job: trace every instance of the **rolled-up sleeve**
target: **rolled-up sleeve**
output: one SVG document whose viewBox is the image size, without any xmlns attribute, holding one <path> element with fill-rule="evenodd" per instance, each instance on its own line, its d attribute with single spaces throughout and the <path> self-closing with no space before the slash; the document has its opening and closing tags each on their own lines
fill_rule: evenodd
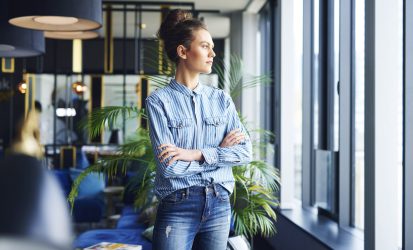
<svg viewBox="0 0 413 250">
<path fill-rule="evenodd" d="M 179 160 L 168 166 L 167 163 L 171 158 L 165 159 L 167 160 L 161 163 L 158 157 L 162 150 L 158 148 L 161 144 L 171 144 L 176 145 L 173 139 L 172 134 L 167 125 L 167 120 L 164 109 L 160 103 L 155 99 L 148 97 L 146 100 L 146 110 L 149 120 L 149 133 L 153 149 L 158 170 L 163 177 L 167 178 L 171 178 L 187 176 L 197 174 L 207 169 L 211 169 L 211 166 L 207 166 L 207 164 L 201 164 L 197 161 L 191 161 L 191 162 Z"/>
<path fill-rule="evenodd" d="M 241 122 L 239 118 L 234 104 L 232 100 L 229 96 L 225 94 L 227 102 L 227 113 L 229 117 L 229 121 L 227 125 L 226 134 L 235 129 L 240 129 L 243 134 L 245 135 L 245 139 L 238 144 L 233 146 L 227 147 L 213 147 L 200 149 L 204 158 L 206 163 L 210 165 L 214 165 L 218 167 L 229 167 L 247 164 L 251 162 L 252 158 L 252 148 L 251 141 L 247 132 L 244 126 Z"/>
</svg>

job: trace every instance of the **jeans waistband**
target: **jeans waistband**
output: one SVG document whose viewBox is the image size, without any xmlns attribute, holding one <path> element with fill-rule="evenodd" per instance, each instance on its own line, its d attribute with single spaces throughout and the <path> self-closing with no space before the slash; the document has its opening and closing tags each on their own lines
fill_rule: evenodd
<svg viewBox="0 0 413 250">
<path fill-rule="evenodd" d="M 214 183 L 212 183 L 205 186 L 192 186 L 187 188 L 181 189 L 181 191 L 186 193 L 187 195 L 191 193 L 194 194 L 194 193 L 203 194 L 213 193 L 216 195 L 224 189 L 220 184 Z"/>
</svg>

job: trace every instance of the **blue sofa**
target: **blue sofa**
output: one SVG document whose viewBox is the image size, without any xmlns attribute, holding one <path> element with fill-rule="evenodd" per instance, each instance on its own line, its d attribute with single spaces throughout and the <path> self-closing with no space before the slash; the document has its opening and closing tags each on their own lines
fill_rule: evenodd
<svg viewBox="0 0 413 250">
<path fill-rule="evenodd" d="M 83 233 L 76 238 L 73 245 L 74 248 L 84 248 L 102 242 L 111 242 L 128 244 L 137 245 L 142 245 L 143 250 L 152 250 L 152 243 L 141 234 L 145 231 L 145 226 L 137 221 L 139 216 L 139 211 L 135 211 L 131 206 L 127 206 L 122 209 L 121 217 L 119 220 L 115 229 L 105 229 L 91 230 Z"/>
<path fill-rule="evenodd" d="M 104 180 L 99 180 L 97 176 L 94 173 L 93 175 L 86 177 L 79 187 L 79 195 L 75 200 L 73 209 L 72 214 L 72 218 L 75 223 L 94 223 L 98 222 L 103 218 L 105 210 L 105 204 L 103 194 Z M 69 194 L 74 180 L 83 170 L 76 169 L 72 169 L 56 170 L 51 170 L 57 178 L 61 186 L 66 198 Z"/>
</svg>

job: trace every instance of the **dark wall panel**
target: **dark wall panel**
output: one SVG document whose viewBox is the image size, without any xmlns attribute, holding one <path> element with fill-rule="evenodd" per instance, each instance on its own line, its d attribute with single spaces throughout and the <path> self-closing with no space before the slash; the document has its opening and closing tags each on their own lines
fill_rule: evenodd
<svg viewBox="0 0 413 250">
<path fill-rule="evenodd" d="M 45 55 L 35 58 L 28 59 L 27 64 L 28 72 L 45 73 L 49 73 L 72 74 L 72 41 L 46 39 L 46 51 Z M 134 58 L 140 53 L 135 52 L 136 44 L 134 39 L 127 39 L 125 42 L 121 39 L 114 39 L 114 69 L 113 74 L 137 74 L 135 64 L 139 62 Z M 104 74 L 104 38 L 83 41 L 83 73 L 88 74 Z M 157 52 L 158 46 L 157 41 L 153 40 L 142 40 L 141 51 L 142 60 L 141 65 L 145 74 L 158 74 L 157 64 L 159 61 Z M 215 47 L 215 52 L 218 58 L 222 58 L 224 54 L 224 39 L 214 39 Z"/>
<path fill-rule="evenodd" d="M 19 120 L 23 118 L 24 114 L 25 102 L 25 95 L 17 91 L 17 87 L 18 83 L 22 78 L 20 63 L 16 59 L 16 64 L 15 73 L 0 73 L 0 115 L 1 119 L 0 124 L 0 145 L 3 149 L 7 149 L 9 147 L 12 140 L 15 136 Z"/>
</svg>

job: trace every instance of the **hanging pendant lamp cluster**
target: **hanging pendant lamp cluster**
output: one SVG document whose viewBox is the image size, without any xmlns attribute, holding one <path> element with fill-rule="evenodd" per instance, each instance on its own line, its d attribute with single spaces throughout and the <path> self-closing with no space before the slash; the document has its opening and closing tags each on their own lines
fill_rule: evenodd
<svg viewBox="0 0 413 250">
<path fill-rule="evenodd" d="M 102 23 L 102 0 L 44 0 L 40 1 L 26 0 L 2 0 L 0 4 L 0 32 L 5 35 L 0 36 L 0 57 L 27 57 L 40 55 L 45 52 L 45 44 L 44 37 L 56 39 L 91 39 L 97 37 L 97 33 L 90 30 L 100 28 Z"/>
</svg>

